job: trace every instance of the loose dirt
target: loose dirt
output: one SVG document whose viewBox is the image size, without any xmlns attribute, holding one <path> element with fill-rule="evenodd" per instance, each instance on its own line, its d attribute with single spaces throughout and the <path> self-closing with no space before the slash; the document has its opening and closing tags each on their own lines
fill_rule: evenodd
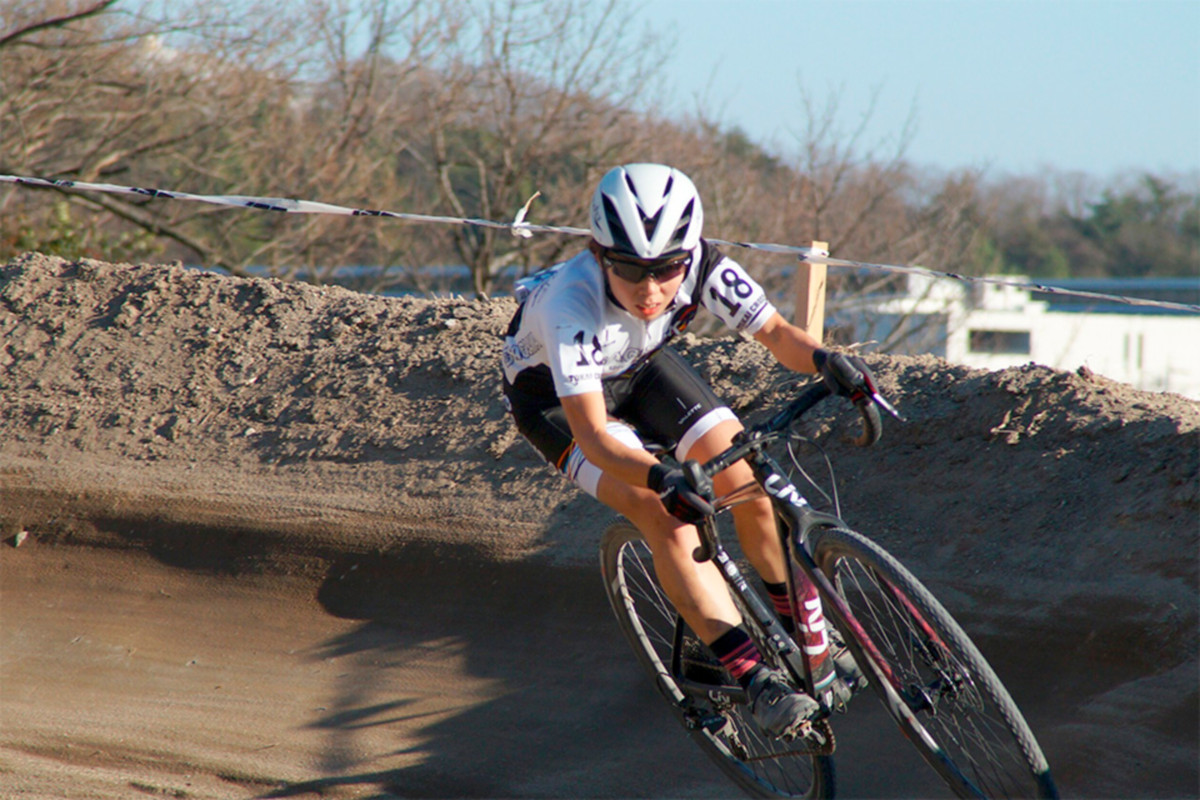
<svg viewBox="0 0 1200 800">
<path fill-rule="evenodd" d="M 632 660 L 606 606 L 594 561 L 598 536 L 611 515 L 550 472 L 510 426 L 498 390 L 497 342 L 514 308 L 512 300 L 381 298 L 329 287 L 229 278 L 172 266 L 112 264 L 27 254 L 0 269 L 0 796 L 29 798 L 244 797 L 540 797 L 729 796 L 733 789 L 679 731 Z M 854 412 L 827 402 L 809 428 L 836 466 L 844 517 L 904 560 L 968 628 L 1026 711 L 1067 796 L 1172 797 L 1199 795 L 1198 548 L 1200 537 L 1200 404 L 1179 396 L 1141 392 L 1086 371 L 1062 372 L 1034 365 L 993 372 L 966 369 L 931 357 L 867 356 L 884 392 L 904 414 L 872 449 L 851 446 Z M 753 422 L 794 391 L 795 382 L 753 341 L 686 337 L 680 347 L 738 412 Z M 940 789 L 892 731 L 868 732 L 852 713 L 840 725 L 839 776 L 844 796 L 930 796 Z"/>
</svg>

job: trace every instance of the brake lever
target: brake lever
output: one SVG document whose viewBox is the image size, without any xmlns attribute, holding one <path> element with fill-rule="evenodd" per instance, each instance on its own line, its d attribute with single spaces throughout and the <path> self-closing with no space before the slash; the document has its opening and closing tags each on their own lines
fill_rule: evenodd
<svg viewBox="0 0 1200 800">
<path fill-rule="evenodd" d="M 906 418 L 899 413 L 897 409 L 872 386 L 872 391 L 867 395 L 874 403 L 882 408 L 886 411 L 893 417 L 899 421 L 906 422 Z"/>
<path fill-rule="evenodd" d="M 703 465 L 696 461 L 689 459 L 680 465 L 689 483 L 696 492 L 710 502 L 715 498 L 715 491 L 710 477 L 704 472 Z"/>
<path fill-rule="evenodd" d="M 711 503 L 715 497 L 715 492 L 711 478 L 705 472 L 702 465 L 697 461 L 689 459 L 685 461 L 680 465 L 688 482 L 695 491 Z M 697 526 L 701 544 L 694 549 L 692 556 L 695 562 L 702 563 L 709 561 L 714 557 L 716 550 L 713 539 L 712 519 L 711 517 Z"/>
<path fill-rule="evenodd" d="M 866 390 L 863 394 L 873 402 L 887 412 L 896 419 L 903 422 L 908 421 L 898 411 L 879 391 L 874 382 L 864 375 L 863 380 Z"/>
</svg>

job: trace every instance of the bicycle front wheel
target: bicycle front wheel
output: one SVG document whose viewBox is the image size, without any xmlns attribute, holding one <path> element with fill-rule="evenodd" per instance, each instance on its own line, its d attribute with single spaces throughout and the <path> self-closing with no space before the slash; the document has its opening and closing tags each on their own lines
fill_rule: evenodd
<svg viewBox="0 0 1200 800">
<path fill-rule="evenodd" d="M 851 625 L 838 625 L 858 658 L 875 663 L 872 685 L 924 757 L 960 797 L 1058 797 L 1047 762 L 1033 734 L 1010 695 L 972 641 L 933 595 L 896 559 L 868 538 L 844 528 L 823 528 L 811 533 L 810 544 L 816 563 L 841 594 L 872 647 L 863 647 L 861 635 Z"/>
<path fill-rule="evenodd" d="M 601 543 L 601 564 L 606 591 L 621 628 L 640 661 L 691 736 L 714 762 L 749 795 L 759 797 L 793 797 L 824 798 L 834 796 L 833 760 L 827 756 L 803 753 L 801 743 L 777 741 L 762 734 L 754 723 L 746 706 L 719 688 L 735 681 L 715 664 L 707 650 L 678 616 L 655 576 L 651 553 L 640 532 L 628 522 L 619 521 L 607 528 Z M 695 689 L 699 681 L 710 681 L 713 691 L 702 692 Z M 673 670 L 692 671 L 687 681 Z"/>
</svg>

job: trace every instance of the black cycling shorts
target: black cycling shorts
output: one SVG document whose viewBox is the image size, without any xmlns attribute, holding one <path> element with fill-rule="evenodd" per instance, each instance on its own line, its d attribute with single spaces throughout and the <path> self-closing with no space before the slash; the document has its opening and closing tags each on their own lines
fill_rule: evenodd
<svg viewBox="0 0 1200 800">
<path fill-rule="evenodd" d="M 694 368 L 669 346 L 663 346 L 626 373 L 602 380 L 602 390 L 608 415 L 628 426 L 637 437 L 637 443 L 653 441 L 684 456 L 696 439 L 719 422 L 737 417 L 721 401 Z M 520 372 L 513 386 L 504 381 L 504 392 L 518 430 L 549 462 L 593 494 L 598 474 L 577 449 L 548 368 L 544 366 Z M 610 426 L 610 431 L 631 446 L 635 444 L 625 431 Z"/>
</svg>

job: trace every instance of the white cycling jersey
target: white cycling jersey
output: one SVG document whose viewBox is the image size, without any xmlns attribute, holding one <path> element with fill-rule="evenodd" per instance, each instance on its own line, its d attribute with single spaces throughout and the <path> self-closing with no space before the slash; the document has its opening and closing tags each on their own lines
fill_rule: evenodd
<svg viewBox="0 0 1200 800">
<path fill-rule="evenodd" d="M 735 330 L 754 335 L 776 312 L 762 289 L 739 264 L 703 239 L 694 251 L 693 261 L 668 311 L 652 321 L 643 321 L 625 311 L 607 291 L 602 269 L 589 249 L 531 277 L 518 286 L 518 297 L 525 297 L 504 343 L 502 361 L 506 379 L 513 385 L 525 370 L 548 368 L 557 397 L 601 391 L 602 380 L 620 375 L 684 330 L 702 305 Z"/>
</svg>

